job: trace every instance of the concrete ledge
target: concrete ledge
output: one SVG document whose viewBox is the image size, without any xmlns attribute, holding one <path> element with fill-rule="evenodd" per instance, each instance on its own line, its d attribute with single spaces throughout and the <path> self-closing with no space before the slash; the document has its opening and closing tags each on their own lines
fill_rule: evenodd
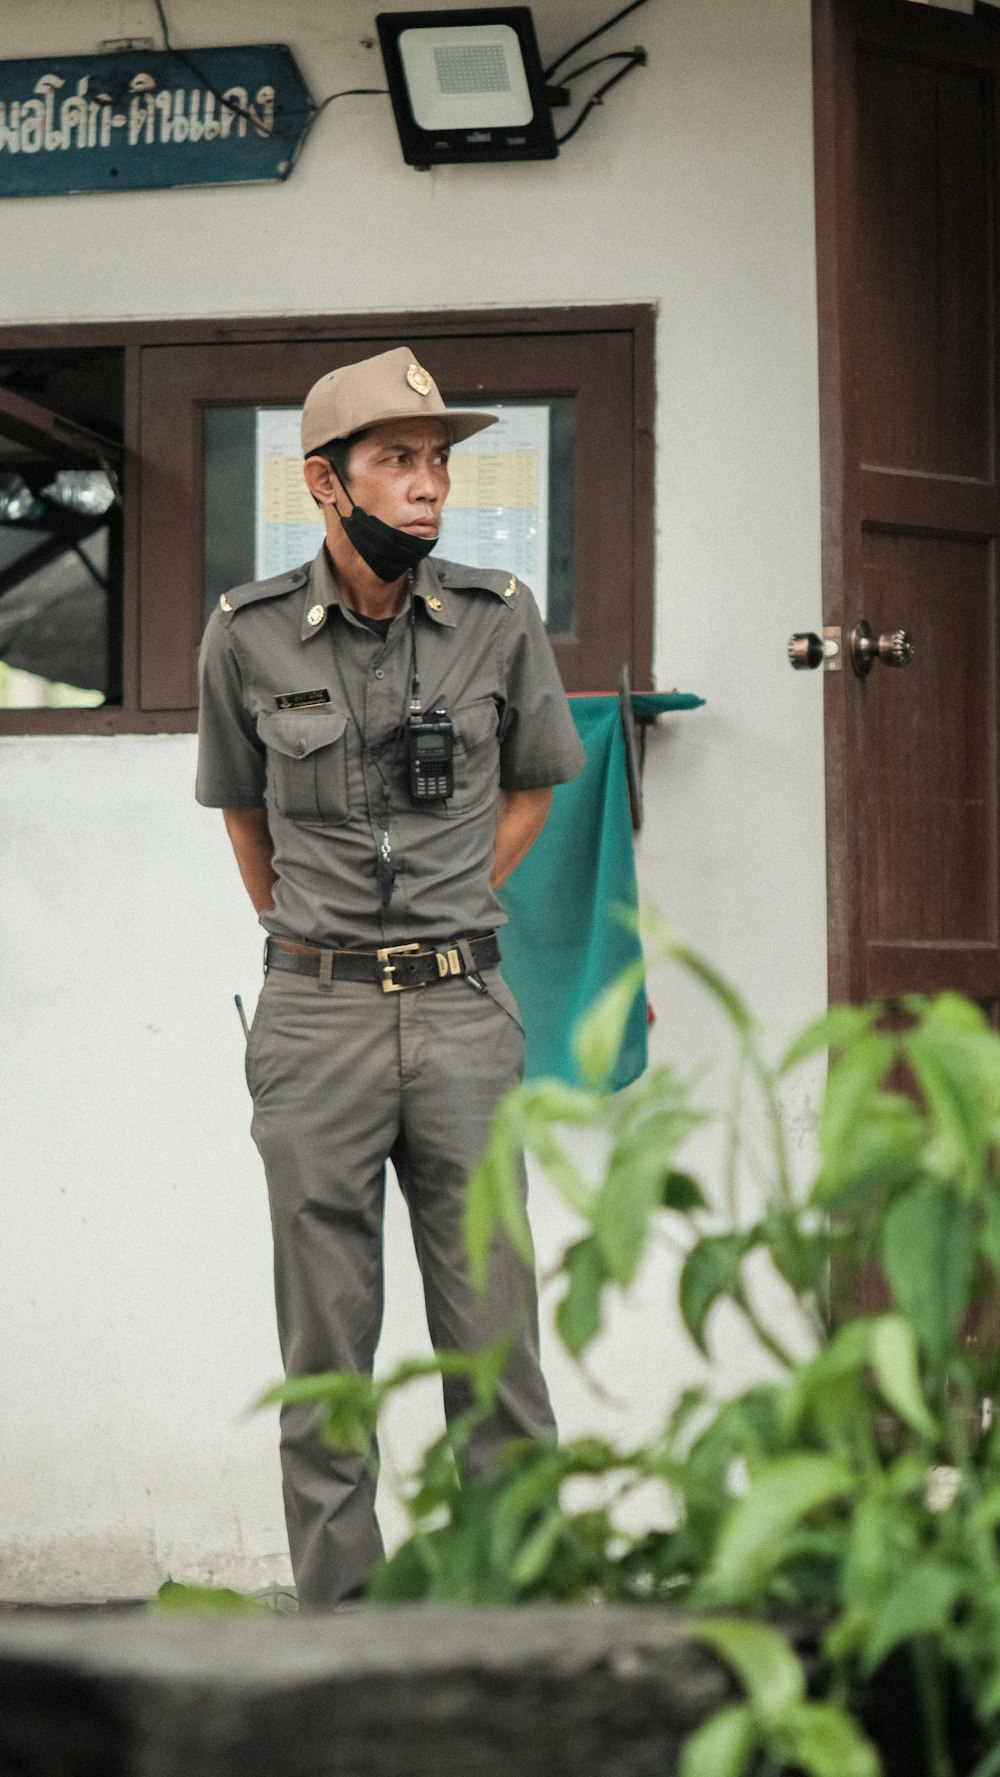
<svg viewBox="0 0 1000 1777">
<path fill-rule="evenodd" d="M 684 1638 L 677 1616 L 659 1608 L 543 1607 L 514 1610 L 368 1609 L 326 1617 L 281 1620 L 129 1617 L 89 1620 L 21 1612 L 0 1622 L 0 1773 L 29 1777 L 325 1777 L 621 1777 L 672 1777 L 685 1734 L 734 1694 L 725 1673 L 707 1651 Z"/>
</svg>

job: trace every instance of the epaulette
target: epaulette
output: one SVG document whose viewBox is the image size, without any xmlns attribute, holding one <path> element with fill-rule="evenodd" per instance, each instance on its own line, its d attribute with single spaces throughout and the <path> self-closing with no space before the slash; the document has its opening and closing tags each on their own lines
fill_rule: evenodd
<svg viewBox="0 0 1000 1777">
<path fill-rule="evenodd" d="M 502 570 L 473 568 L 462 564 L 434 560 L 434 570 L 442 587 L 455 592 L 485 591 L 493 594 L 510 608 L 515 605 L 524 589 L 517 577 Z"/>
<path fill-rule="evenodd" d="M 245 606 L 265 600 L 283 596 L 302 587 L 308 579 L 310 563 L 306 563 L 300 568 L 259 581 L 247 583 L 222 594 L 219 600 L 219 608 L 227 617 Z"/>
</svg>

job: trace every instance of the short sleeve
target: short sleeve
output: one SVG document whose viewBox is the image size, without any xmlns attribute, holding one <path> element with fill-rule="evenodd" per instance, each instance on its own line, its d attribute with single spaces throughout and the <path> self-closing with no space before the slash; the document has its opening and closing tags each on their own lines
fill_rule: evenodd
<svg viewBox="0 0 1000 1777">
<path fill-rule="evenodd" d="M 543 788 L 574 779 L 585 765 L 585 756 L 558 672 L 547 633 L 531 591 L 519 581 L 516 607 L 509 613 L 517 626 L 506 651 L 506 703 L 501 725 L 500 788 L 507 790 Z"/>
<path fill-rule="evenodd" d="M 257 807 L 265 805 L 265 750 L 246 707 L 242 677 L 229 630 L 216 610 L 208 622 L 202 643 L 199 665 L 200 702 L 196 799 L 208 807 Z"/>
</svg>

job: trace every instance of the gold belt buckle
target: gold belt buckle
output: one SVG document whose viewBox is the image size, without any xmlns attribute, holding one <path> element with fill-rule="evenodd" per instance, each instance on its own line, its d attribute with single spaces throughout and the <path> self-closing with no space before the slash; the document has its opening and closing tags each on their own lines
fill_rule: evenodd
<svg viewBox="0 0 1000 1777">
<path fill-rule="evenodd" d="M 404 991 L 411 987 L 422 987 L 427 983 L 406 983 L 398 984 L 392 979 L 396 966 L 390 959 L 395 953 L 417 953 L 421 947 L 417 941 L 412 943 L 381 947 L 376 950 L 376 957 L 383 966 L 381 977 L 381 985 L 384 993 L 396 993 Z"/>
</svg>

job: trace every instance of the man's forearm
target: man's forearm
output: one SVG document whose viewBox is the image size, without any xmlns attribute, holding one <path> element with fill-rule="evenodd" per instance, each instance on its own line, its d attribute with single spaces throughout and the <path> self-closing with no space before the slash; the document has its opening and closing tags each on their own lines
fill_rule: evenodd
<svg viewBox="0 0 1000 1777">
<path fill-rule="evenodd" d="M 227 808 L 222 811 L 227 833 L 231 842 L 241 877 L 256 911 L 260 913 L 273 905 L 272 889 L 278 877 L 273 868 L 273 845 L 264 808 Z"/>
<path fill-rule="evenodd" d="M 498 888 L 511 874 L 526 855 L 542 830 L 551 805 L 552 789 L 547 788 L 506 792 L 501 790 L 499 795 L 494 867 L 491 880 L 494 888 Z"/>
</svg>

